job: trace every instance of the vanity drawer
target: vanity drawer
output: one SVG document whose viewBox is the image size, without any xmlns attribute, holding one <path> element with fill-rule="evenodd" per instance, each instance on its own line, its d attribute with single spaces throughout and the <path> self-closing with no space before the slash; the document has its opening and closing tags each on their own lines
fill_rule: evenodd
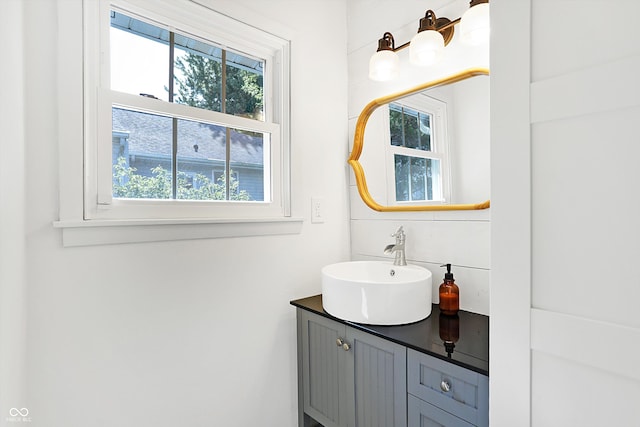
<svg viewBox="0 0 640 427">
<path fill-rule="evenodd" d="M 464 420 L 476 426 L 488 426 L 488 377 L 416 351 L 409 349 L 407 367 L 408 371 L 407 382 L 408 392 L 416 397 Z"/>
<path fill-rule="evenodd" d="M 440 427 L 444 426 L 449 427 L 474 427 L 473 425 L 442 410 L 409 394 L 408 397 L 408 427 Z"/>
</svg>

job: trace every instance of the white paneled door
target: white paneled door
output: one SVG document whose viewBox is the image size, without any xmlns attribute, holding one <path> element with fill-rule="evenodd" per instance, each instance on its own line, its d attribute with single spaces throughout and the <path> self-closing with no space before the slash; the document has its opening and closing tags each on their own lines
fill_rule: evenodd
<svg viewBox="0 0 640 427">
<path fill-rule="evenodd" d="M 640 63 L 640 28 L 633 21 L 640 13 L 640 2 L 624 0 L 587 2 L 539 0 L 506 1 L 492 0 L 492 81 L 491 96 L 492 142 L 491 389 L 491 426 L 530 426 L 537 427 L 614 425 L 640 427 L 640 376 L 637 363 L 640 358 L 640 281 L 635 266 L 640 258 L 640 192 L 636 190 L 640 180 L 640 141 L 637 130 L 640 113 L 640 85 L 636 76 Z M 609 31 L 595 31 L 592 18 L 604 13 L 617 24 Z"/>
</svg>

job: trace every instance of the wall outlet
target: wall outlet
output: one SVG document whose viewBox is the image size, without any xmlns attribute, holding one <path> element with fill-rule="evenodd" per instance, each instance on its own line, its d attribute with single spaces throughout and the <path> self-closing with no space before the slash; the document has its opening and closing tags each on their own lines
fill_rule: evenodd
<svg viewBox="0 0 640 427">
<path fill-rule="evenodd" d="M 312 206 L 311 207 L 311 223 L 324 223 L 324 199 L 321 197 L 312 197 L 311 202 Z"/>
</svg>

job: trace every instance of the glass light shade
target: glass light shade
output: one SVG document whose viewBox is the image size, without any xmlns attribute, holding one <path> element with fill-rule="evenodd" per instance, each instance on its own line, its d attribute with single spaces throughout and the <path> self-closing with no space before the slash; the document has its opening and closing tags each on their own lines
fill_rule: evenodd
<svg viewBox="0 0 640 427">
<path fill-rule="evenodd" d="M 377 81 L 386 81 L 394 79 L 399 76 L 400 65 L 398 55 L 394 52 L 390 50 L 381 50 L 372 55 L 369 64 L 369 79 Z"/>
<path fill-rule="evenodd" d="M 409 52 L 410 62 L 415 65 L 426 66 L 436 63 L 441 57 L 444 50 L 444 41 L 443 37 L 439 32 L 432 30 L 428 30 L 417 33 L 411 40 L 409 47 Z"/>
<path fill-rule="evenodd" d="M 490 30 L 490 24 L 489 3 L 482 3 L 469 8 L 462 17 L 460 24 L 461 36 L 461 40 L 465 43 L 471 45 L 477 45 L 489 40 Z"/>
</svg>

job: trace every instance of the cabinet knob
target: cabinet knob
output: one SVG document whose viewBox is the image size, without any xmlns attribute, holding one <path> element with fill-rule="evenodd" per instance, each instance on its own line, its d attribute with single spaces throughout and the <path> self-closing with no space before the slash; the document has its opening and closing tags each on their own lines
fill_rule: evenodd
<svg viewBox="0 0 640 427">
<path fill-rule="evenodd" d="M 449 392 L 451 389 L 451 385 L 449 381 L 445 379 L 441 381 L 440 387 L 443 392 Z"/>
<path fill-rule="evenodd" d="M 349 351 L 351 347 L 350 346 L 347 342 L 344 342 L 342 345 L 343 350 L 345 351 Z"/>
<path fill-rule="evenodd" d="M 343 346 L 344 342 L 342 339 L 343 338 L 337 338 L 336 341 L 336 345 L 339 347 Z"/>
</svg>

